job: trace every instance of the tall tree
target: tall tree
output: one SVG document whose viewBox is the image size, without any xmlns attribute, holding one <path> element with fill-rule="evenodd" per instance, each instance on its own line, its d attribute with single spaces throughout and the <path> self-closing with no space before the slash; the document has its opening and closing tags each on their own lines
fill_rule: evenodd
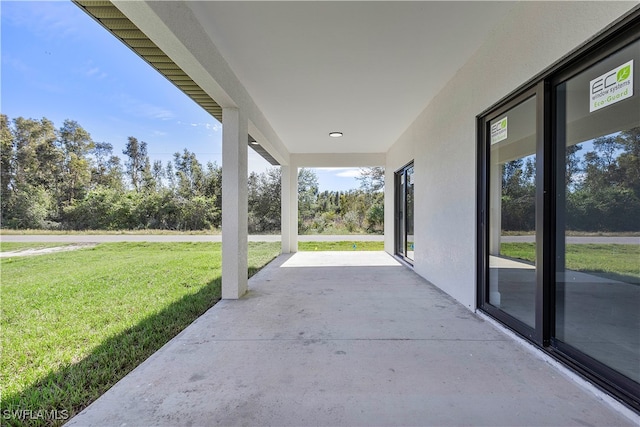
<svg viewBox="0 0 640 427">
<path fill-rule="evenodd" d="M 124 176 L 124 172 L 120 158 L 118 156 L 112 155 L 109 159 L 107 165 L 107 174 L 106 181 L 105 185 L 109 188 L 113 189 L 117 191 L 123 192 L 125 187 L 123 178 Z"/>
<path fill-rule="evenodd" d="M 165 171 L 165 175 L 167 180 L 167 185 L 170 190 L 174 190 L 176 186 L 176 183 L 175 178 L 176 178 L 172 162 L 168 160 Z"/>
<path fill-rule="evenodd" d="M 636 196 L 640 199 L 640 127 L 636 127 L 622 132 L 615 138 L 622 150 L 618 158 L 619 165 L 623 179 L 627 187 L 633 190 Z"/>
<path fill-rule="evenodd" d="M 71 204 L 74 199 L 83 197 L 91 180 L 91 160 L 86 156 L 96 147 L 89 133 L 79 125 L 76 121 L 70 120 L 65 120 L 59 132 L 59 143 L 63 155 L 61 180 L 62 188 L 58 203 L 60 207 Z"/>
<path fill-rule="evenodd" d="M 385 171 L 384 167 L 368 167 L 366 168 L 360 168 L 360 176 L 356 178 L 360 183 L 360 188 L 366 192 L 371 193 L 380 191 L 384 189 L 385 175 Z"/>
<path fill-rule="evenodd" d="M 208 162 L 206 171 L 205 180 L 205 185 L 204 192 L 207 197 L 215 197 L 215 206 L 220 212 L 222 208 L 222 167 L 218 165 L 214 162 Z"/>
<path fill-rule="evenodd" d="M 0 197 L 1 211 L 2 215 L 1 219 L 3 223 L 8 209 L 11 196 L 11 189 L 13 178 L 13 167 L 14 147 L 13 134 L 11 130 L 8 117 L 4 114 L 0 114 Z"/>
<path fill-rule="evenodd" d="M 19 117 L 14 120 L 14 135 L 15 159 L 14 168 L 16 186 L 46 184 L 49 180 L 47 174 L 52 174 L 59 170 L 58 158 L 54 154 L 57 150 L 56 143 L 57 135 L 52 123 L 44 117 L 41 121 Z M 44 166 L 46 170 L 41 170 L 40 166 Z"/>
<path fill-rule="evenodd" d="M 100 142 L 95 144 L 93 152 L 95 161 L 92 170 L 92 182 L 93 186 L 100 186 L 113 189 L 117 191 L 123 191 L 123 171 L 119 156 L 113 155 L 113 145 L 105 142 Z"/>
<path fill-rule="evenodd" d="M 139 141 L 134 137 L 129 136 L 126 146 L 123 152 L 127 157 L 125 164 L 127 174 L 131 182 L 133 189 L 138 192 L 142 189 L 145 169 L 148 164 L 147 143 L 143 141 Z"/>
<path fill-rule="evenodd" d="M 535 165 L 529 158 L 525 164 L 524 158 L 507 162 L 503 165 L 502 186 L 502 227 L 506 230 L 513 230 L 524 231 L 533 230 L 535 226 Z"/>
<path fill-rule="evenodd" d="M 566 165 L 565 178 L 565 185 L 570 189 L 577 184 L 576 180 L 577 180 L 581 171 L 580 163 L 580 159 L 578 153 L 583 147 L 579 144 L 574 144 L 566 147 L 565 158 Z"/>
<path fill-rule="evenodd" d="M 19 117 L 13 120 L 13 146 L 14 154 L 12 161 L 11 196 L 7 202 L 3 216 L 12 226 L 38 228 L 52 215 L 57 213 L 55 209 L 58 184 L 59 180 L 61 152 L 56 145 L 57 136 L 53 123 L 45 118 L 41 120 L 26 119 Z"/>
<path fill-rule="evenodd" d="M 186 198 L 203 194 L 205 185 L 204 176 L 202 166 L 197 159 L 196 155 L 185 148 L 183 153 L 174 152 L 174 168 L 177 179 L 178 177 L 177 183 L 178 191 L 180 195 Z"/>
<path fill-rule="evenodd" d="M 152 176 L 156 186 L 156 191 L 160 191 L 163 187 L 164 183 L 163 184 L 165 174 L 165 170 L 161 160 L 157 160 L 153 162 L 152 172 Z"/>
<path fill-rule="evenodd" d="M 362 218 L 362 211 L 365 210 L 364 215 L 367 225 L 367 229 L 371 231 L 382 229 L 384 225 L 384 195 L 385 173 L 384 167 L 369 167 L 360 169 L 361 175 L 357 178 L 360 182 L 360 188 L 364 193 L 364 204 L 361 204 L 358 213 L 358 219 Z"/>
<path fill-rule="evenodd" d="M 248 180 L 249 191 L 248 195 L 249 209 L 249 231 L 254 232 L 276 231 L 280 229 L 281 219 L 281 168 L 269 168 L 266 172 L 258 174 L 254 172 L 251 173 Z"/>
<path fill-rule="evenodd" d="M 147 155 L 144 160 L 144 163 L 142 171 L 142 188 L 144 192 L 148 194 L 156 191 L 157 182 L 156 181 L 152 169 L 150 160 Z"/>
<path fill-rule="evenodd" d="M 303 221 L 314 218 L 318 191 L 318 178 L 316 174 L 312 169 L 300 168 L 298 175 L 298 196 L 299 216 L 301 221 Z"/>
<path fill-rule="evenodd" d="M 105 142 L 96 142 L 93 150 L 94 162 L 92 170 L 92 183 L 96 185 L 105 185 L 108 168 L 108 163 L 110 158 L 113 154 L 113 145 Z"/>
</svg>

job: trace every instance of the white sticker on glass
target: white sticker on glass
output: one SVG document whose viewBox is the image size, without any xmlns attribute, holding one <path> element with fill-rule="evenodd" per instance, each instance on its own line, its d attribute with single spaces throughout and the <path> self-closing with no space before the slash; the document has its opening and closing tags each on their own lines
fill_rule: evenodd
<svg viewBox="0 0 640 427">
<path fill-rule="evenodd" d="M 494 144 L 508 138 L 508 118 L 506 115 L 504 118 L 492 124 L 490 130 L 490 134 L 491 144 Z"/>
<path fill-rule="evenodd" d="M 590 81 L 589 89 L 590 93 L 590 107 L 589 111 L 593 112 L 614 104 L 630 97 L 633 95 L 633 59 L 626 63 L 605 73 Z"/>
</svg>

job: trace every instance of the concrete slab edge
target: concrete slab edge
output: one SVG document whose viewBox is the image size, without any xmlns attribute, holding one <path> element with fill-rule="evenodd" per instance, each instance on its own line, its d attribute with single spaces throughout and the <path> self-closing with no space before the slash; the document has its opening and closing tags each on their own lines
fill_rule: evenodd
<svg viewBox="0 0 640 427">
<path fill-rule="evenodd" d="M 549 364 L 557 371 L 586 391 L 605 403 L 613 410 L 628 419 L 633 423 L 640 426 L 640 415 L 615 398 L 573 371 L 520 336 L 506 327 L 496 320 L 483 312 L 479 310 L 475 310 L 475 314 L 490 324 L 498 331 L 511 338 L 524 349 L 535 357 Z"/>
</svg>

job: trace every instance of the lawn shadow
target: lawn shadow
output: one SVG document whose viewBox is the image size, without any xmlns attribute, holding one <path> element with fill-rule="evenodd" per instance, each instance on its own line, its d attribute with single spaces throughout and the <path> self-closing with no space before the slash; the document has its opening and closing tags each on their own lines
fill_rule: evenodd
<svg viewBox="0 0 640 427">
<path fill-rule="evenodd" d="M 89 405 L 125 376 L 219 301 L 221 296 L 221 277 L 218 276 L 194 294 L 187 295 L 158 312 L 147 317 L 134 326 L 104 341 L 86 357 L 76 363 L 66 365 L 46 376 L 21 392 L 11 395 L 2 396 L 0 421 L 3 426 L 54 426 L 62 424 Z M 250 276 L 260 269 L 250 267 L 249 272 Z"/>
</svg>

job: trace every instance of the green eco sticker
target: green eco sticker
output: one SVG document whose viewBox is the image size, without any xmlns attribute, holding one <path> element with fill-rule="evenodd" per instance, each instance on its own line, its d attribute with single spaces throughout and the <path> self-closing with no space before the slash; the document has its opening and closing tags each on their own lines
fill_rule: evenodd
<svg viewBox="0 0 640 427">
<path fill-rule="evenodd" d="M 506 128 L 507 124 L 507 120 L 505 119 L 504 118 L 501 122 L 501 128 L 504 128 L 502 129 Z"/>
<path fill-rule="evenodd" d="M 627 79 L 630 75 L 630 73 L 631 65 L 627 65 L 627 66 L 619 70 L 617 74 L 617 81 L 620 82 L 621 82 Z"/>
</svg>

